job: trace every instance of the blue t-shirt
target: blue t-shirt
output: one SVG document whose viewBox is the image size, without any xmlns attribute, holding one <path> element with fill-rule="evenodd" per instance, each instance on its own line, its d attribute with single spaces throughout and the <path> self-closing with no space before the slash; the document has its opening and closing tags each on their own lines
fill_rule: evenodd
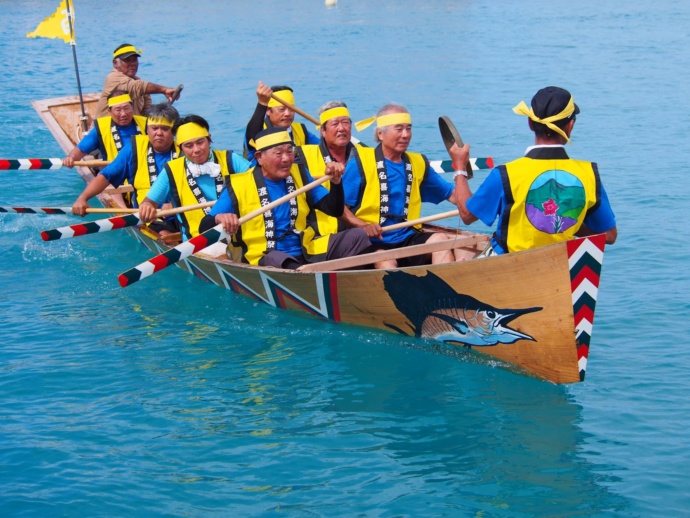
<svg viewBox="0 0 690 518">
<path fill-rule="evenodd" d="M 293 256 L 297 256 L 302 254 L 301 240 L 298 234 L 290 231 L 290 202 L 285 202 L 272 209 L 275 228 L 275 237 L 285 236 L 277 241 L 276 249 Z M 274 181 L 264 178 L 267 188 L 269 201 L 273 201 L 287 195 L 287 185 L 286 180 Z M 210 211 L 210 215 L 214 216 L 218 214 L 234 212 L 234 208 L 227 189 L 224 189 L 217 202 Z M 330 192 L 321 185 L 318 185 L 306 193 L 310 207 L 317 203 Z M 307 171 L 307 183 L 315 181 Z"/>
<path fill-rule="evenodd" d="M 405 201 L 405 192 L 407 184 L 404 162 L 398 163 L 385 159 L 385 163 L 388 181 L 389 203 L 390 214 L 397 215 L 403 215 Z M 454 185 L 445 180 L 431 169 L 420 185 L 420 193 L 422 201 L 438 204 L 450 197 L 454 189 Z M 359 201 L 359 194 L 361 183 L 361 175 L 357 160 L 353 157 L 347 162 L 342 182 L 345 198 L 345 205 L 351 208 L 357 205 Z M 385 243 L 396 244 L 402 242 L 415 232 L 412 227 L 408 227 L 384 233 L 382 241 L 377 238 L 371 238 L 372 243 Z M 400 223 L 397 219 L 392 218 L 385 221 L 382 227 Z"/>
<path fill-rule="evenodd" d="M 107 155 L 105 149 L 102 145 L 98 136 L 98 131 L 95 125 L 82 139 L 76 146 L 87 155 L 98 149 L 104 159 Z M 127 126 L 118 126 L 118 130 L 120 135 L 123 146 L 120 151 L 122 151 L 130 145 L 131 136 L 139 134 L 138 126 L 134 120 Z"/>
<path fill-rule="evenodd" d="M 505 194 L 499 168 L 494 168 L 477 190 L 466 202 L 467 209 L 487 226 L 492 226 L 498 216 L 498 222 L 496 231 L 499 235 L 503 227 L 504 209 L 506 205 Z M 615 216 L 610 205 L 608 197 L 603 185 L 600 182 L 600 203 L 596 210 L 587 214 L 583 223 L 594 232 L 599 233 L 605 232 L 616 226 Z M 506 253 L 492 235 L 491 244 L 497 253 Z"/>
</svg>

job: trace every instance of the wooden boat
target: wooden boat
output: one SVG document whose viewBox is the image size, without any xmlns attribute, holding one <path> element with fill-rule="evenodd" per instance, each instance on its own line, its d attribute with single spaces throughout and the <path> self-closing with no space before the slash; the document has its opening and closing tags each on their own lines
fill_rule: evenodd
<svg viewBox="0 0 690 518">
<path fill-rule="evenodd" d="M 206 250 L 177 263 L 183 270 L 218 286 L 266 303 L 273 307 L 294 310 L 332 321 L 350 323 L 439 341 L 451 349 L 462 347 L 495 357 L 527 373 L 555 383 L 577 382 L 584 380 L 606 237 L 598 235 L 518 253 L 448 264 L 388 270 L 355 269 L 372 259 L 359 257 L 316 264 L 301 272 L 249 266 L 230 261 L 224 249 Z M 64 151 L 68 152 L 81 137 L 79 100 L 76 96 L 32 102 L 32 104 Z M 433 227 L 452 235 L 451 244 L 473 257 L 484 248 L 489 236 L 453 229 Z M 149 229 L 131 227 L 125 230 L 156 255 L 171 247 Z M 92 114 L 98 94 L 85 95 L 85 108 Z M 93 179 L 93 172 L 86 168 L 76 168 L 87 183 Z M 115 199 L 104 193 L 99 198 L 105 207 L 115 206 Z M 146 282 L 162 282 L 164 273 Z"/>
</svg>

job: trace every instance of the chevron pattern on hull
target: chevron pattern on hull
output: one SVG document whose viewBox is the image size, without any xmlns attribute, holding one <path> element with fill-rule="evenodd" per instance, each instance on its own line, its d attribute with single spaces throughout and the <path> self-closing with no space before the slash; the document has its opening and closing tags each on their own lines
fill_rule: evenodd
<svg viewBox="0 0 690 518">
<path fill-rule="evenodd" d="M 593 324 L 595 309 L 602 266 L 605 243 L 605 235 L 596 235 L 567 242 L 568 259 L 571 282 L 572 298 L 580 380 L 584 380 Z"/>
</svg>

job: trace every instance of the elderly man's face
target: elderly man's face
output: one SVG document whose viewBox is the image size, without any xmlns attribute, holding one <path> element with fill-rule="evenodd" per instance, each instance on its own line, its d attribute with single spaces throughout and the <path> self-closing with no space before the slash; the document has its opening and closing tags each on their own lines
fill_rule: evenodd
<svg viewBox="0 0 690 518">
<path fill-rule="evenodd" d="M 184 142 L 180 146 L 183 153 L 189 160 L 196 164 L 203 164 L 208 161 L 210 154 L 210 136 L 208 137 L 202 137 Z"/>
<path fill-rule="evenodd" d="M 139 64 L 138 60 L 138 56 L 133 55 L 124 59 L 120 58 L 116 58 L 112 61 L 115 69 L 131 78 L 135 77 L 137 73 Z"/>
<path fill-rule="evenodd" d="M 110 115 L 111 115 L 115 123 L 119 126 L 127 126 L 132 122 L 133 118 L 133 108 L 131 102 L 127 102 L 115 105 L 109 108 Z"/>
<path fill-rule="evenodd" d="M 294 120 L 295 114 L 292 110 L 284 106 L 276 106 L 267 109 L 267 115 L 272 124 L 275 126 L 286 128 L 290 127 Z"/>
<path fill-rule="evenodd" d="M 336 117 L 327 121 L 322 127 L 321 130 L 322 135 L 328 147 L 345 147 L 351 141 L 351 128 L 352 124 L 350 118 L 346 116 Z"/>
<path fill-rule="evenodd" d="M 404 153 L 408 148 L 412 134 L 412 124 L 395 124 L 386 127 L 386 131 L 378 130 L 378 135 L 384 151 L 395 155 Z"/>
<path fill-rule="evenodd" d="M 294 161 L 294 147 L 292 143 L 287 143 L 276 146 L 264 151 L 257 152 L 255 157 L 265 177 L 270 180 L 275 181 L 281 180 L 288 177 Z"/>
<path fill-rule="evenodd" d="M 154 151 L 160 153 L 164 153 L 168 151 L 173 147 L 174 137 L 171 127 L 166 125 L 149 124 L 147 127 L 147 133 Z"/>
</svg>

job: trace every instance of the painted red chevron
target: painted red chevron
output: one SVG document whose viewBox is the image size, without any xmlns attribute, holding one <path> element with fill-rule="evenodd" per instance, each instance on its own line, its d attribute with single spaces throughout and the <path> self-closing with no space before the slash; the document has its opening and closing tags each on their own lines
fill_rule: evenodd
<svg viewBox="0 0 690 518">
<path fill-rule="evenodd" d="M 592 283 L 593 286 L 598 287 L 600 279 L 600 276 L 589 267 L 590 266 L 585 265 L 577 274 L 571 281 L 571 287 L 573 291 L 585 280 L 587 280 Z"/>
</svg>

